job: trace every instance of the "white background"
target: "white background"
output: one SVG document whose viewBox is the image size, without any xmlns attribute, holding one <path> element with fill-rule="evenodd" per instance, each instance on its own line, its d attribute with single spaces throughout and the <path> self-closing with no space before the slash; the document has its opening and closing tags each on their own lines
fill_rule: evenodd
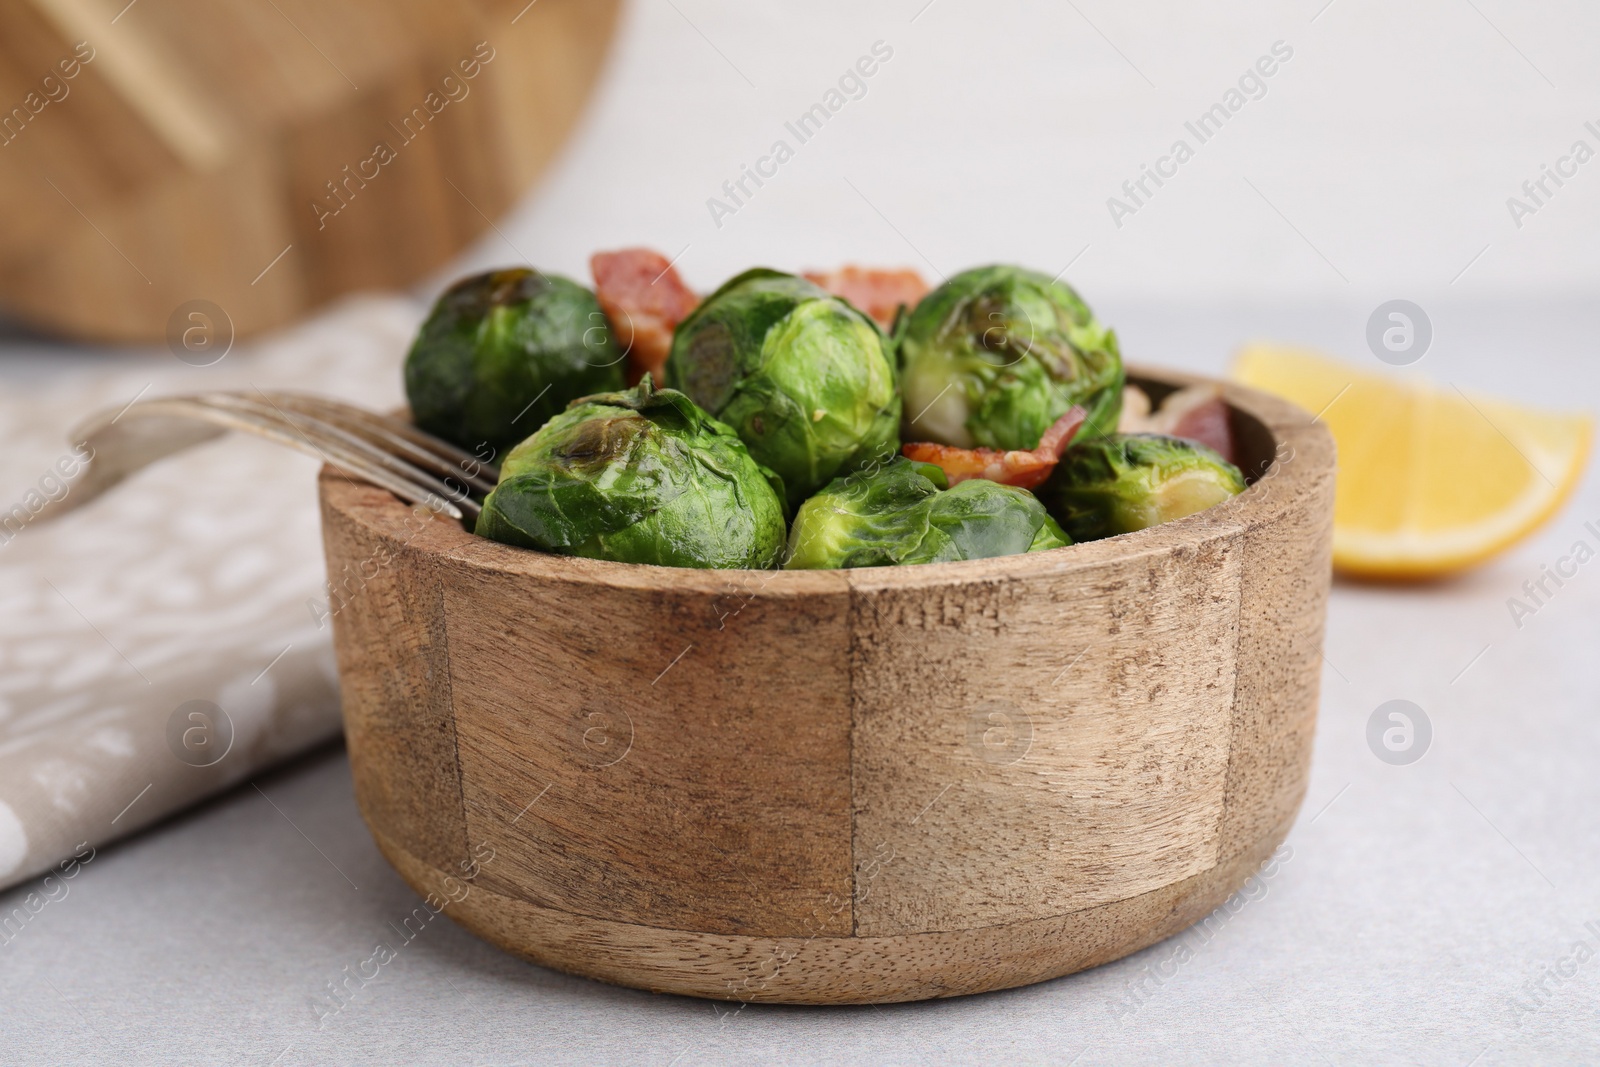
<svg viewBox="0 0 1600 1067">
<path fill-rule="evenodd" d="M 788 266 L 856 258 L 948 272 L 989 259 L 1025 262 L 1054 272 L 1089 245 L 1070 276 L 1092 297 L 1269 297 L 1436 296 L 1488 245 L 1488 250 L 1453 288 L 1467 296 L 1580 294 L 1600 279 L 1600 160 L 1591 162 L 1518 230 L 1504 202 L 1581 136 L 1600 149 L 1582 123 L 1600 119 L 1600 13 L 1591 4 L 1440 0 L 1395 4 L 1364 0 L 1224 4 L 996 3 L 944 0 L 885 3 L 742 4 L 655 0 L 636 6 L 589 123 L 513 230 L 551 268 L 579 271 L 593 246 L 645 241 L 684 255 L 684 273 L 706 286 L 757 260 Z M 851 102 L 733 218 L 716 228 L 703 202 L 759 155 L 877 39 L 895 49 L 861 100 Z M 1154 159 L 1278 40 L 1295 54 L 1138 216 L 1115 228 L 1104 201 Z M 1248 180 L 1300 230 L 1304 240 L 1247 184 Z"/>
</svg>

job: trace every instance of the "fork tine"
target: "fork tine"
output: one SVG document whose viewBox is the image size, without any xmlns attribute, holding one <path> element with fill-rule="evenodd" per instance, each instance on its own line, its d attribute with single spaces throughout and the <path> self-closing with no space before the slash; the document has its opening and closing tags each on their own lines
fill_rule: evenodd
<svg viewBox="0 0 1600 1067">
<path fill-rule="evenodd" d="M 88 502 L 143 467 L 230 430 L 251 433 L 314 456 L 351 477 L 364 479 L 411 503 L 424 504 L 459 521 L 476 520 L 482 509 L 479 498 L 494 489 L 499 469 L 404 422 L 331 399 L 293 392 L 268 393 L 258 389 L 257 395 L 223 392 L 142 400 L 117 411 L 103 411 L 78 425 L 72 439 L 93 446 L 88 470 L 72 483 L 71 491 L 48 508 L 53 516 Z"/>
<path fill-rule="evenodd" d="M 434 452 L 442 458 L 453 462 L 484 463 L 482 458 L 442 439 L 419 429 L 408 421 L 321 395 L 284 390 L 267 390 L 266 394 L 280 401 L 287 401 L 286 405 L 337 413 L 357 421 L 381 426 L 387 430 Z"/>
<path fill-rule="evenodd" d="M 348 474 L 368 481 L 409 502 L 424 504 L 460 521 L 481 511 L 477 502 L 439 493 L 434 487 L 378 462 L 369 454 L 331 436 L 323 436 L 320 448 L 305 432 L 276 415 L 263 415 L 260 411 L 210 404 L 191 397 L 170 397 L 140 401 L 116 413 L 107 410 L 81 424 L 73 436 L 94 448 L 89 469 L 50 512 L 56 515 L 88 502 L 146 465 L 215 436 L 194 423 L 255 434 L 316 457 Z"/>
<path fill-rule="evenodd" d="M 499 471 L 497 467 L 403 421 L 327 398 L 294 392 L 270 391 L 261 394 L 285 409 L 310 414 L 366 438 L 379 447 L 398 451 L 442 478 L 460 479 L 486 495 L 499 481 Z"/>
<path fill-rule="evenodd" d="M 304 438 L 319 453 L 326 451 L 331 442 L 338 442 L 340 453 L 359 455 L 369 464 L 374 464 L 449 501 L 474 517 L 481 509 L 464 486 L 452 485 L 402 458 L 345 429 L 302 411 L 292 417 L 268 398 L 261 402 L 245 394 L 210 394 L 186 399 L 194 402 L 228 411 L 242 411 L 287 427 Z"/>
<path fill-rule="evenodd" d="M 138 434 L 139 422 L 149 419 L 193 419 L 263 437 L 324 461 L 327 465 L 377 486 L 412 504 L 424 504 L 462 521 L 468 513 L 477 518 L 477 504 L 469 501 L 470 509 L 462 509 L 454 499 L 385 466 L 338 440 L 324 440 L 319 447 L 303 431 L 290 426 L 278 416 L 264 416 L 258 411 L 237 410 L 201 402 L 193 397 L 164 397 L 137 403 L 88 437 L 92 446 L 98 437 L 102 448 L 95 448 L 97 457 L 109 442 L 114 452 L 118 433 L 127 438 Z M 96 495 L 160 456 L 154 456 L 122 471 L 112 470 L 112 477 L 94 488 Z"/>
<path fill-rule="evenodd" d="M 272 439 L 315 457 L 349 475 L 364 479 L 412 503 L 420 503 L 444 512 L 459 520 L 476 517 L 481 508 L 468 496 L 357 439 L 339 433 L 310 419 L 305 423 L 297 423 L 267 408 L 238 406 L 215 406 L 195 397 L 175 398 L 194 412 L 209 412 L 229 421 L 233 428 L 246 430 Z"/>
</svg>

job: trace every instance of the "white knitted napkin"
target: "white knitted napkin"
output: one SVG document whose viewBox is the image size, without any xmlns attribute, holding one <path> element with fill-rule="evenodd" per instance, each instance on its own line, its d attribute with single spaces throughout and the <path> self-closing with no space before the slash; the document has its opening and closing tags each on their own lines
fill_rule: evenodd
<svg viewBox="0 0 1600 1067">
<path fill-rule="evenodd" d="M 232 434 L 151 467 L 92 503 L 47 522 L 25 521 L 43 497 L 68 493 L 75 464 L 66 431 L 91 412 L 150 396 L 207 389 L 291 388 L 326 393 L 382 409 L 401 403 L 400 362 L 423 309 L 396 296 L 346 301 L 308 324 L 235 349 L 211 367 L 189 367 L 165 351 L 86 356 L 67 350 L 46 364 L 0 369 L 0 888 L 17 883 L 88 847 L 98 848 L 336 735 L 341 723 L 329 630 L 308 604 L 321 593 L 324 573 L 315 488 L 316 461 L 256 439 Z"/>
</svg>

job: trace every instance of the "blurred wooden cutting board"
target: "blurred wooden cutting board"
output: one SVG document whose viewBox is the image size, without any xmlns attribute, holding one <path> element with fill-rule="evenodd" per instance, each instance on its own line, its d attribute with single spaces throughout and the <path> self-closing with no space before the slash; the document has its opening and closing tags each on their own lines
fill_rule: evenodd
<svg viewBox="0 0 1600 1067">
<path fill-rule="evenodd" d="M 0 5 L 0 307 L 46 331 L 99 340 L 150 341 L 165 337 L 176 308 L 196 299 L 216 303 L 241 335 L 283 323 L 346 291 L 407 285 L 448 260 L 509 207 L 553 156 L 594 84 L 621 0 L 156 0 L 9 0 Z"/>
</svg>

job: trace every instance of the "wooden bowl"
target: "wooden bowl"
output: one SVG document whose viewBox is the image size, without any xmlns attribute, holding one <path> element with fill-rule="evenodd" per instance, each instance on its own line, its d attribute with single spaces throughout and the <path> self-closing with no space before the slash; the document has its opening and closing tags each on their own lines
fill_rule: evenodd
<svg viewBox="0 0 1600 1067">
<path fill-rule="evenodd" d="M 345 292 L 406 286 L 449 261 L 513 205 L 553 157 L 590 93 L 615 26 L 620 0 L 367 0 L 219 3 L 214 0 L 25 0 L 0 6 L 0 101 L 0 174 L 0 307 L 45 331 L 98 340 L 181 343 L 194 360 L 218 359 L 232 339 L 284 323 Z"/>
<path fill-rule="evenodd" d="M 502 546 L 411 511 L 387 493 L 324 472 L 320 488 L 348 745 L 358 802 L 381 850 L 416 891 L 447 903 L 450 916 L 491 943 L 547 966 L 629 986 L 728 1000 L 803 1003 L 887 1002 L 966 994 L 1040 981 L 1113 960 L 1175 933 L 1219 906 L 1286 836 L 1305 791 L 1316 710 L 1330 557 L 1334 451 L 1328 430 L 1288 403 L 1230 384 L 1225 391 L 1254 485 L 1230 503 L 1147 531 L 1052 551 L 972 562 L 826 572 L 696 571 L 573 559 Z M 1141 375 L 1157 395 L 1189 378 Z"/>
</svg>

